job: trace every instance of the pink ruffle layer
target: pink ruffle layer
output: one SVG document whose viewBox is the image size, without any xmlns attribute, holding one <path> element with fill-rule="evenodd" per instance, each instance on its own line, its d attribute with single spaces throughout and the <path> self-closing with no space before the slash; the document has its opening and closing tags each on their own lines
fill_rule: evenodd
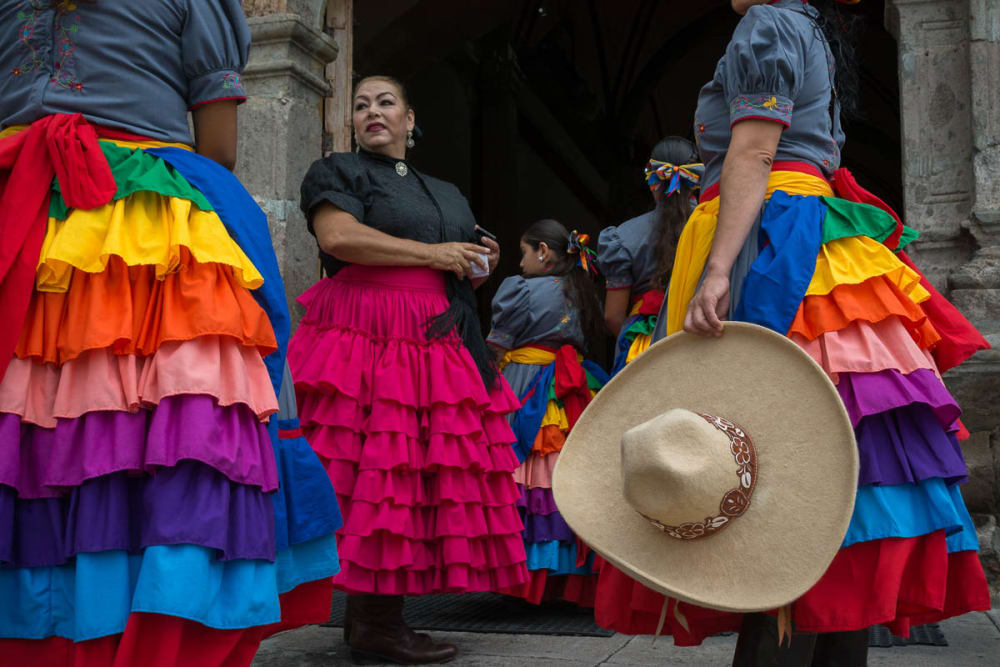
<svg viewBox="0 0 1000 667">
<path fill-rule="evenodd" d="M 303 430 L 326 467 L 336 489 L 346 524 L 337 534 L 342 570 L 335 578 L 336 587 L 353 593 L 408 594 L 494 590 L 518 585 L 527 580 L 521 520 L 514 504 L 520 496 L 511 474 L 518 463 L 510 445 L 515 439 L 504 415 L 520 406 L 505 381 L 488 393 L 471 358 L 455 336 L 430 341 L 423 335 L 427 320 L 447 307 L 440 274 L 424 269 L 373 269 L 351 266 L 333 279 L 321 281 L 301 298 L 308 311 L 290 345 L 289 360 L 296 387 Z"/>
<path fill-rule="evenodd" d="M 154 406 L 167 397 L 192 394 L 210 395 L 222 406 L 244 404 L 262 420 L 278 410 L 277 401 L 265 366 L 256 348 L 244 346 L 231 337 L 204 336 L 187 341 L 163 343 L 153 356 L 116 355 L 108 349 L 90 350 L 60 366 L 35 363 L 27 359 L 13 358 L 0 385 L 0 411 L 19 415 L 23 421 L 47 428 L 55 428 L 58 419 L 71 419 L 96 411 L 134 411 Z"/>
<path fill-rule="evenodd" d="M 855 320 L 843 329 L 826 332 L 811 341 L 797 332 L 790 333 L 789 337 L 809 354 L 830 376 L 834 383 L 839 383 L 839 374 L 844 372 L 863 373 L 873 373 L 885 370 L 897 370 L 904 374 L 923 369 L 938 373 L 931 352 L 920 348 L 898 316 L 893 315 L 874 324 L 863 320 Z"/>
</svg>

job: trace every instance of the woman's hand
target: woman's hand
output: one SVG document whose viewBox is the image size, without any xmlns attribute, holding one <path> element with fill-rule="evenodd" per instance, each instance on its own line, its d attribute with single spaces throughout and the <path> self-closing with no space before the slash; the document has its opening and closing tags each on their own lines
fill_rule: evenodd
<svg viewBox="0 0 1000 667">
<path fill-rule="evenodd" d="M 476 244 L 460 242 L 447 242 L 431 245 L 431 260 L 429 266 L 435 269 L 454 272 L 460 280 L 471 274 L 472 263 L 476 263 L 484 269 L 489 269 L 488 263 L 484 263 L 483 248 Z"/>
<path fill-rule="evenodd" d="M 500 247 L 497 242 L 485 236 L 480 239 L 482 247 L 483 246 L 488 250 L 488 267 L 491 274 L 495 270 L 500 258 Z"/>
<path fill-rule="evenodd" d="M 689 304 L 683 326 L 685 331 L 702 336 L 717 337 L 721 336 L 723 332 L 723 324 L 722 319 L 728 315 L 730 283 L 728 275 L 721 274 L 707 274 Z"/>
</svg>

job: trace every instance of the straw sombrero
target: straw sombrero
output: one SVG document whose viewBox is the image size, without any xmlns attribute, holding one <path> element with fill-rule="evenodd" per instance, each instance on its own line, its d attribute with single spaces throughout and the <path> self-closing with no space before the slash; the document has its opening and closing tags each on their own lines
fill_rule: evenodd
<svg viewBox="0 0 1000 667">
<path fill-rule="evenodd" d="M 653 345 L 607 384 L 589 405 L 569 435 L 555 468 L 552 487 L 559 511 L 578 536 L 604 558 L 645 585 L 683 601 L 724 611 L 743 612 L 777 609 L 797 599 L 821 578 L 841 545 L 852 514 L 858 478 L 858 457 L 852 425 L 833 384 L 810 356 L 785 337 L 753 324 L 726 322 L 724 335 L 714 340 L 680 332 Z"/>
</svg>

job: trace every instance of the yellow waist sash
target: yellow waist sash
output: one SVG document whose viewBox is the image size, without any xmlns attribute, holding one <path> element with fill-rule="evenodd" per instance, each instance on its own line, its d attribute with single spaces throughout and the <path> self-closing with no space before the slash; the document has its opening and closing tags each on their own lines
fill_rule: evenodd
<svg viewBox="0 0 1000 667">
<path fill-rule="evenodd" d="M 719 196 L 698 205 L 692 213 L 679 239 L 667 297 L 668 301 L 666 331 L 668 335 L 681 331 L 688 304 L 695 294 L 711 249 L 719 213 Z M 790 194 L 818 196 L 833 196 L 834 192 L 828 182 L 821 178 L 800 172 L 776 171 L 770 174 L 766 194 L 768 198 L 778 189 Z"/>
</svg>

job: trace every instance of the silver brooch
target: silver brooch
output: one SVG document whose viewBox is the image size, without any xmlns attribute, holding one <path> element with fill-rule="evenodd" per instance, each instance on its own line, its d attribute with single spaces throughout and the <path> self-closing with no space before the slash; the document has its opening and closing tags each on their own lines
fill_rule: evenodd
<svg viewBox="0 0 1000 667">
<path fill-rule="evenodd" d="M 397 174 L 401 177 L 406 176 L 408 172 L 408 168 L 404 162 L 397 162 L 395 165 L 395 170 Z"/>
</svg>

